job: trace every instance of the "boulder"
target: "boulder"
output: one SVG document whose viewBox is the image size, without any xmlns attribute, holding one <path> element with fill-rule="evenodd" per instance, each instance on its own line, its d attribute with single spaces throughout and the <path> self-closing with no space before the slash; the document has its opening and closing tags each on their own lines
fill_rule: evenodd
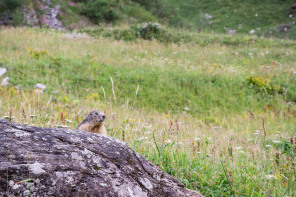
<svg viewBox="0 0 296 197">
<path fill-rule="evenodd" d="M 7 69 L 5 68 L 0 68 L 0 76 L 4 75 L 7 71 Z"/>
<path fill-rule="evenodd" d="M 196 191 L 193 191 L 185 188 L 183 183 L 167 174 L 130 148 L 124 143 L 111 137 L 76 130 L 48 128 L 42 128 L 19 125 L 0 118 L 0 196 L 40 196 L 44 197 L 49 196 L 77 196 L 136 197 L 179 196 L 198 197 L 203 196 Z"/>
<path fill-rule="evenodd" d="M 1 85 L 2 86 L 7 86 L 9 83 L 9 77 L 6 77 L 2 80 Z"/>
</svg>

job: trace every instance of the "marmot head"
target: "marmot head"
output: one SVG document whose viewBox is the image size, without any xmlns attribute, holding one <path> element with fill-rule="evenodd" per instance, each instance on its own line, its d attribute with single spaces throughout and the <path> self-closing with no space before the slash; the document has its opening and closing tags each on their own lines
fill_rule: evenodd
<svg viewBox="0 0 296 197">
<path fill-rule="evenodd" d="M 90 112 L 87 118 L 92 122 L 95 124 L 99 124 L 98 125 L 104 122 L 106 117 L 104 113 L 105 112 L 99 111 L 94 111 Z"/>
</svg>

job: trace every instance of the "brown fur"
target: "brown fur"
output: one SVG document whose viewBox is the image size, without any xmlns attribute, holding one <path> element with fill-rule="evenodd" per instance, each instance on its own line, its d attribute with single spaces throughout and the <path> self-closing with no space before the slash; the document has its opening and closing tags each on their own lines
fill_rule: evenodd
<svg viewBox="0 0 296 197">
<path fill-rule="evenodd" d="M 95 133 L 103 135 L 107 135 L 107 133 L 104 124 L 105 116 L 103 112 L 98 111 L 94 111 L 90 113 L 87 118 L 82 121 L 79 125 L 77 129 L 84 131 L 89 132 Z M 104 116 L 103 120 L 102 117 L 102 116 Z"/>
</svg>

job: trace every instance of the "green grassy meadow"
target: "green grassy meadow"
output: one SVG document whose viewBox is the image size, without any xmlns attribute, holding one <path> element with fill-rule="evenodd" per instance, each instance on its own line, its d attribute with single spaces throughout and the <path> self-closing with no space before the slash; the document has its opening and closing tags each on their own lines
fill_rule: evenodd
<svg viewBox="0 0 296 197">
<path fill-rule="evenodd" d="M 185 41 L 181 39 L 176 42 L 162 42 L 154 39 L 150 40 L 137 39 L 126 41 L 98 34 L 94 37 L 84 34 L 80 35 L 43 29 L 19 28 L 1 28 L 0 33 L 0 67 L 6 67 L 10 84 L 6 87 L 0 87 L 0 117 L 10 118 L 17 123 L 46 127 L 68 127 L 74 129 L 86 116 L 90 110 L 96 109 L 104 111 L 107 116 L 106 126 L 109 135 L 125 142 L 136 151 L 140 153 L 163 170 L 182 181 L 188 188 L 199 191 L 205 196 L 296 196 L 296 163 L 295 159 L 296 145 L 296 72 L 295 64 L 296 42 L 290 40 L 270 39 L 241 35 L 228 35 L 208 33 L 190 33 L 190 40 Z M 37 83 L 47 84 L 46 92 L 35 91 L 33 87 Z M 172 32 L 173 36 L 178 37 L 178 33 Z M 21 90 L 15 87 L 20 86 Z"/>
<path fill-rule="evenodd" d="M 295 1 L 293 0 L 267 0 L 263 1 L 247 0 L 197 0 L 119 0 L 50 0 L 52 8 L 58 4 L 61 8 L 58 17 L 66 28 L 71 30 L 105 24 L 106 25 L 139 24 L 152 21 L 167 25 L 167 26 L 201 32 L 205 32 L 226 33 L 230 30 L 234 30 L 238 33 L 247 34 L 251 33 L 260 36 L 296 39 L 295 13 L 289 9 Z M 35 10 L 37 18 L 41 18 L 44 13 L 40 8 L 38 1 L 34 0 L 0 0 L 0 19 L 9 15 L 12 21 L 6 22 L 14 26 L 20 26 L 25 25 L 23 21 L 24 17 L 22 13 L 23 6 L 25 6 L 30 10 Z M 42 20 L 38 22 L 42 23 Z"/>
</svg>

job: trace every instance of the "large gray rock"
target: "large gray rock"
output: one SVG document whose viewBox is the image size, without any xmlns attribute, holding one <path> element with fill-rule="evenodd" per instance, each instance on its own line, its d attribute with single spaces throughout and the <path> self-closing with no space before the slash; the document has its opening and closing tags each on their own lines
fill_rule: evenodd
<svg viewBox="0 0 296 197">
<path fill-rule="evenodd" d="M 0 196 L 40 196 L 44 197 L 49 196 L 107 196 L 113 197 L 120 196 L 124 197 L 165 196 L 183 196 L 198 197 L 202 196 L 198 192 L 186 189 L 181 182 L 160 170 L 160 169 L 135 152 L 124 143 L 113 138 L 76 130 L 59 129 L 24 126 L 0 119 Z"/>
</svg>

